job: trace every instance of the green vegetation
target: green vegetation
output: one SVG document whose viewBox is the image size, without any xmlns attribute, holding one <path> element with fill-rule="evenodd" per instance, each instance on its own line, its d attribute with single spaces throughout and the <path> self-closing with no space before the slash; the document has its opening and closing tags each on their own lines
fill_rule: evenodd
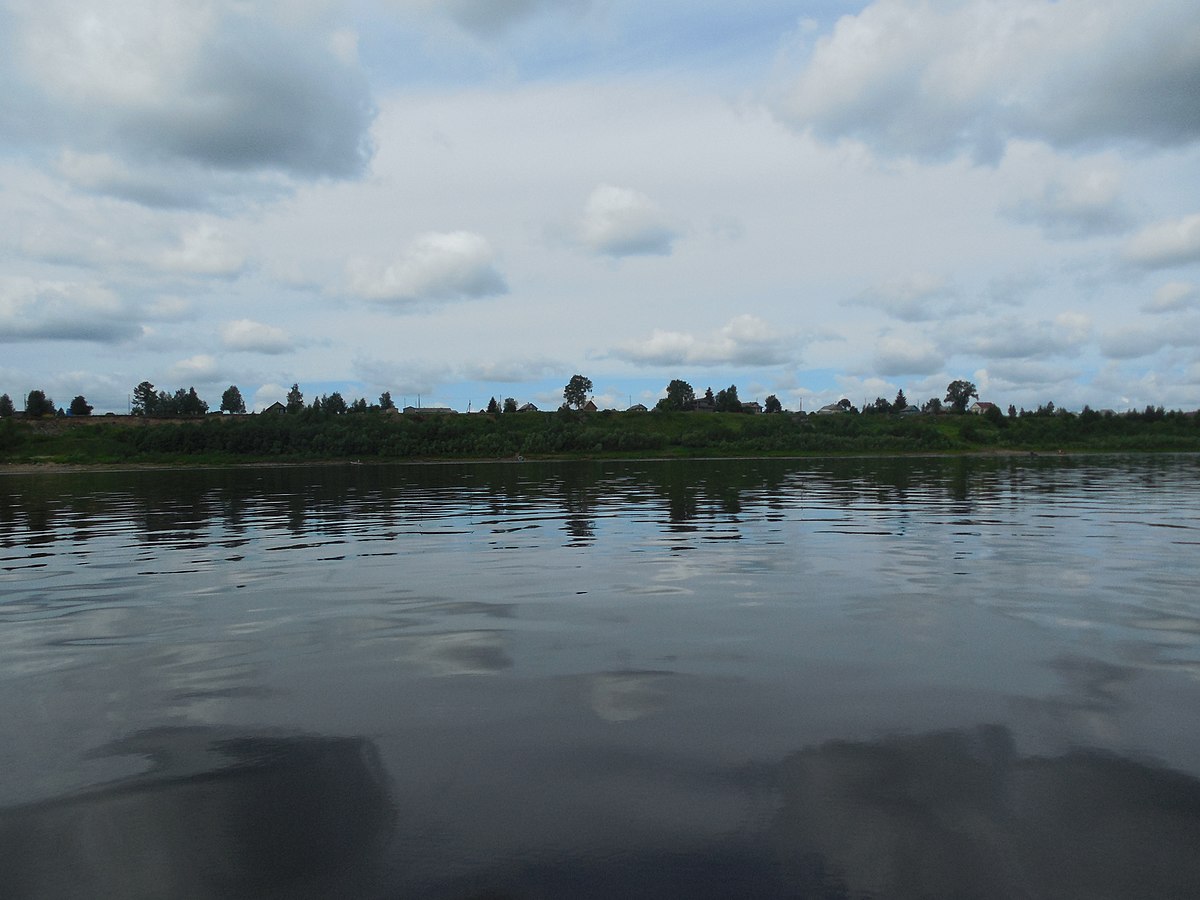
<svg viewBox="0 0 1200 900">
<path fill-rule="evenodd" d="M 578 374 L 574 374 L 564 389 L 563 395 L 566 406 L 582 409 L 587 401 L 587 396 L 593 389 L 593 384 L 590 379 Z"/>
<path fill-rule="evenodd" d="M 0 462 L 123 463 L 228 463 L 265 460 L 296 461 L 343 458 L 392 460 L 575 457 L 661 457 L 958 453 L 970 452 L 1145 451 L 1200 451 L 1200 416 L 1153 409 L 1131 414 L 1067 413 L 1049 406 L 1010 418 L 993 409 L 988 415 L 803 414 L 741 415 L 687 412 L 630 413 L 609 411 L 586 413 L 563 409 L 552 413 L 481 415 L 399 415 L 353 405 L 350 411 L 333 413 L 331 399 L 295 414 L 216 415 L 158 423 L 127 417 L 8 419 L 0 420 Z"/>
</svg>

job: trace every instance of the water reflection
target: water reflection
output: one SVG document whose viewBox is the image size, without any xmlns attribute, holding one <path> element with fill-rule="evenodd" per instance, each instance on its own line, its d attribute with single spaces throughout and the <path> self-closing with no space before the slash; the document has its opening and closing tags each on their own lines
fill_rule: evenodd
<svg viewBox="0 0 1200 900">
<path fill-rule="evenodd" d="M 1068 459 L 769 460 L 293 468 L 0 477 L 0 896 L 65 896 L 86 879 L 117 896 L 734 896 L 941 896 L 1200 895 L 1195 864 L 1200 725 L 1184 712 L 1200 703 L 1200 483 L 1197 457 Z"/>
<path fill-rule="evenodd" d="M 142 757 L 151 763 L 146 772 L 90 791 L 0 811 L 0 879 L 5 897 L 15 899 L 92 897 L 149 898 L 325 897 L 362 895 L 377 887 L 380 860 L 395 824 L 386 776 L 373 745 L 365 739 L 263 734 L 228 729 L 191 727 L 149 730 L 97 750 L 97 755 Z"/>
<path fill-rule="evenodd" d="M 1200 781 L 1169 770 L 1103 753 L 1079 750 L 1052 758 L 1022 757 L 1016 752 L 1011 734 L 1001 726 L 901 737 L 870 743 L 835 742 L 792 755 L 777 769 L 783 805 L 770 830 L 789 883 L 813 894 L 834 885 L 847 896 L 910 897 L 1173 897 L 1194 896 L 1200 885 Z"/>
<path fill-rule="evenodd" d="M 1159 766 L 1083 749 L 1051 757 L 1021 756 L 1008 729 L 993 724 L 970 729 L 892 737 L 868 742 L 834 741 L 795 752 L 777 763 L 740 770 L 683 770 L 673 761 L 625 755 L 580 760 L 611 789 L 625 791 L 634 777 L 650 785 L 656 778 L 698 796 L 734 785 L 761 810 L 763 797 L 773 797 L 772 810 L 727 833 L 696 826 L 692 841 L 662 831 L 641 842 L 610 833 L 606 842 L 573 855 L 530 848 L 515 858 L 453 878 L 403 885 L 424 896 L 717 897 L 933 898 L 942 897 L 1007 898 L 1023 896 L 1073 898 L 1186 897 L 1200 889 L 1200 781 Z M 630 835 L 643 834 L 644 822 L 630 821 Z"/>
<path fill-rule="evenodd" d="M 338 466 L 166 472 L 100 473 L 0 477 L 0 548 L 35 547 L 71 536 L 79 542 L 127 529 L 148 547 L 203 545 L 218 524 L 227 548 L 236 548 L 248 533 L 267 531 L 302 537 L 316 533 L 336 538 L 368 527 L 406 532 L 444 529 L 464 515 L 495 526 L 498 533 L 555 522 L 566 532 L 568 543 L 582 546 L 594 540 L 604 519 L 644 507 L 666 533 L 705 530 L 715 537 L 740 535 L 739 520 L 744 514 L 779 516 L 806 504 L 859 511 L 903 508 L 907 503 L 950 502 L 946 511 L 969 518 L 983 511 L 1000 511 L 1025 496 L 1110 494 L 1117 478 L 1162 496 L 1181 489 L 1193 492 L 1200 462 L 1189 457 L 1099 458 L 996 458 L 688 461 L 633 463 L 466 464 L 439 466 Z M 1200 523 L 1193 519 L 1157 524 L 1196 533 Z M 11 563 L 26 558 L 16 554 L 2 560 Z M 1177 539 L 1200 541 L 1188 533 Z"/>
</svg>

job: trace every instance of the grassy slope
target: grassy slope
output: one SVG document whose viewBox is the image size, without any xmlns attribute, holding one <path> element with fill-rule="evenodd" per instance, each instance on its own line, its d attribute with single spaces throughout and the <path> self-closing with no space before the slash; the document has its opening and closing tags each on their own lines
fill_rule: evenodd
<svg viewBox="0 0 1200 900">
<path fill-rule="evenodd" d="M 116 463 L 131 462 L 229 463 L 266 460 L 349 459 L 485 459 L 515 457 L 598 457 L 879 454 L 1000 451 L 1200 451 L 1200 418 L 1174 413 L 1158 416 L 1053 415 L 990 419 L 969 415 L 899 417 L 868 415 L 803 416 L 684 413 L 572 413 L 398 417 L 369 412 L 330 417 L 309 413 L 286 416 L 217 417 L 158 425 L 117 420 L 85 423 L 62 420 L 0 422 L 0 462 Z"/>
</svg>

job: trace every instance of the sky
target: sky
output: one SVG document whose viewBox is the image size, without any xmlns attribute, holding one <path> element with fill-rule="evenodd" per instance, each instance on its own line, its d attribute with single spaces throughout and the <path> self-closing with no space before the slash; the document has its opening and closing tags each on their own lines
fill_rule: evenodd
<svg viewBox="0 0 1200 900">
<path fill-rule="evenodd" d="M 684 0 L 0 0 L 0 389 L 22 407 L 28 390 L 43 390 L 61 407 L 81 393 L 98 411 L 126 412 L 134 386 L 145 380 L 168 392 L 193 386 L 214 410 L 230 383 L 260 410 L 298 383 L 307 400 L 325 393 L 476 411 L 493 396 L 555 409 L 572 374 L 591 378 L 598 407 L 652 406 L 676 377 L 700 391 L 736 385 L 743 401 L 776 395 L 787 410 L 813 410 L 828 402 L 942 398 L 951 379 L 972 380 L 981 399 L 1022 408 L 1200 408 L 1200 18 L 1193 0 L 820 0 L 816 2 Z"/>
</svg>

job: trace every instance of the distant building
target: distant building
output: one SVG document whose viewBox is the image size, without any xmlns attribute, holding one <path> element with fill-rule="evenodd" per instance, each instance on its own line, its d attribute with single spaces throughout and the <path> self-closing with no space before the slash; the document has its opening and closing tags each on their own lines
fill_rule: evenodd
<svg viewBox="0 0 1200 900">
<path fill-rule="evenodd" d="M 749 401 L 740 403 L 743 413 L 758 414 L 763 412 L 762 406 L 758 401 Z"/>
<path fill-rule="evenodd" d="M 519 407 L 518 412 L 538 412 L 539 408 L 531 402 L 528 402 Z"/>
<path fill-rule="evenodd" d="M 968 412 L 980 415 L 984 414 L 993 409 L 997 409 L 996 405 L 993 403 L 985 401 L 977 401 L 968 408 Z"/>
<path fill-rule="evenodd" d="M 445 415 L 456 414 L 456 410 L 451 408 L 435 407 L 419 407 L 405 406 L 403 412 L 406 415 Z"/>
<path fill-rule="evenodd" d="M 646 406 L 639 403 L 629 407 L 627 412 L 647 412 L 648 410 Z"/>
<path fill-rule="evenodd" d="M 286 414 L 287 408 L 282 402 L 276 401 L 269 406 L 262 410 L 262 414 L 269 414 L 273 415 L 282 414 Z"/>
<path fill-rule="evenodd" d="M 596 412 L 598 409 L 594 402 L 590 398 L 582 408 L 582 411 L 587 412 Z"/>
<path fill-rule="evenodd" d="M 824 405 L 814 413 L 818 415 L 824 415 L 845 413 L 848 410 L 836 403 Z"/>
</svg>

